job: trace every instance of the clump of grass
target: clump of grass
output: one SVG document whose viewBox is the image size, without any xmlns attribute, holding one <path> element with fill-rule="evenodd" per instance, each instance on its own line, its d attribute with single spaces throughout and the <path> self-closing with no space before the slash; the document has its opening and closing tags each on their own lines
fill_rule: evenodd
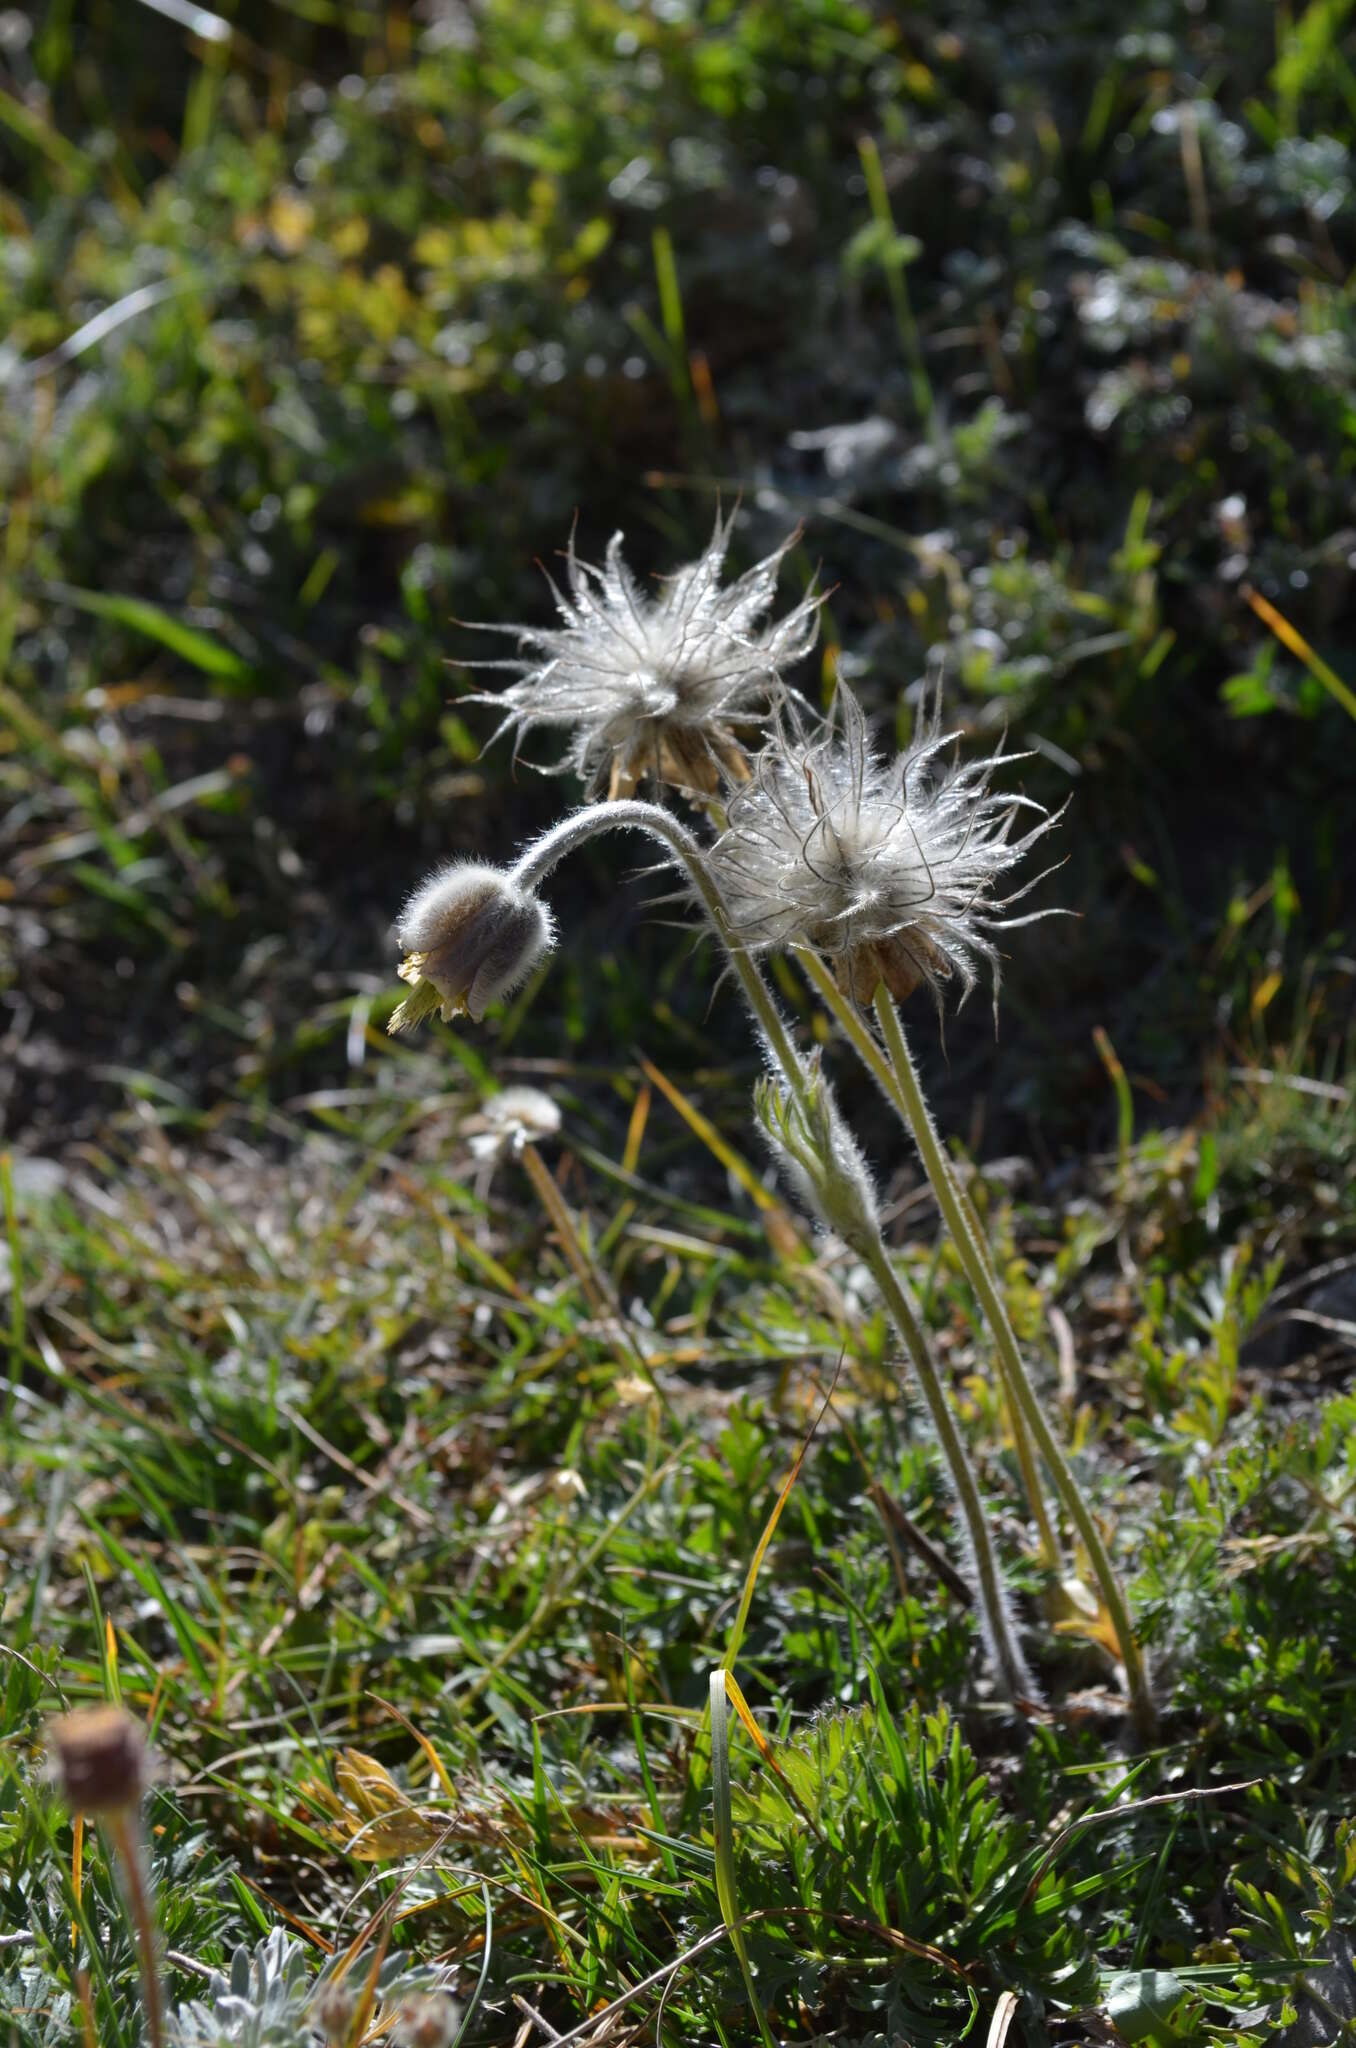
<svg viewBox="0 0 1356 2048">
<path fill-rule="evenodd" d="M 28 1316 L 7 1451 L 11 1542 L 46 1565 L 6 1615 L 3 1880 L 18 1941 L 0 1951 L 0 2012 L 24 2035 L 80 2014 L 86 1970 L 98 2037 L 133 2047 L 141 2021 L 136 1952 L 95 1832 L 85 1839 L 82 1906 L 71 1889 L 71 1842 L 39 1785 L 45 1716 L 67 1698 L 116 1697 L 154 1728 L 163 1766 L 146 1811 L 170 2011 L 248 1994 L 270 1936 L 296 2013 L 312 2011 L 328 1942 L 341 1955 L 391 1899 L 391 1972 L 448 1963 L 471 2041 L 498 2040 L 515 1994 L 562 2033 L 606 2003 L 682 2036 L 750 2023 L 715 1889 L 704 1708 L 744 1599 L 739 1682 L 762 1745 L 736 1715 L 729 1750 L 735 1897 L 752 1976 L 774 2037 L 870 2032 L 872 2009 L 955 2028 L 1015 1990 L 1025 2011 L 1128 2007 L 1130 1977 L 1167 1974 L 1208 2026 L 1273 2027 L 1306 1978 L 1323 1994 L 1325 1884 L 1345 1911 L 1332 1808 L 1351 1736 L 1340 1701 L 1354 1621 L 1342 1517 L 1351 1403 L 1332 1394 L 1269 1410 L 1247 1338 L 1266 1280 L 1242 1265 L 1222 1296 L 1192 1134 L 1140 1134 L 1128 1163 L 1017 1204 L 974 1181 L 1019 1323 L 1013 1260 L 1044 1270 L 1077 1352 L 1072 1453 L 1094 1500 L 1136 1543 L 1135 1603 L 1172 1695 L 1158 1751 L 1126 1755 L 1122 1709 L 1091 1636 L 1065 1630 L 1039 1647 L 1055 1710 L 1015 1726 L 977 1679 L 976 1615 L 928 1554 L 953 1552 L 955 1513 L 933 1443 L 902 1433 L 883 1307 L 843 1248 L 767 1229 L 739 1183 L 724 1207 L 672 1172 L 677 1113 L 639 1070 L 618 1069 L 611 1111 L 586 1073 L 552 1077 L 562 1122 L 547 1163 L 571 1236 L 508 1149 L 479 1199 L 481 1094 L 395 1040 L 361 1100 L 313 1108 L 273 1166 L 248 1152 L 243 1118 L 189 1160 L 141 1114 L 138 1148 L 38 1203 L 20 1193 L 16 1231 Z M 936 1347 L 1016 1601 L 1033 1613 L 1043 1577 L 1023 1548 L 1020 1479 L 959 1260 L 911 1225 L 891 1251 Z M 1233 1167 L 1215 1192 L 1246 1237 L 1257 1180 Z M 1279 1899 L 1296 1947 L 1258 1921 L 1246 1886 Z M 702 1099 L 737 1109 L 742 1083 L 712 1071 Z M 781 1515 L 751 1588 L 744 1568 L 779 1496 Z M 841 1357 L 842 1372 L 808 1454 L 795 1457 Z M 1185 1808 L 1182 1792 L 1261 1782 Z M 972 1854 L 1000 1849 L 978 1892 Z"/>
</svg>

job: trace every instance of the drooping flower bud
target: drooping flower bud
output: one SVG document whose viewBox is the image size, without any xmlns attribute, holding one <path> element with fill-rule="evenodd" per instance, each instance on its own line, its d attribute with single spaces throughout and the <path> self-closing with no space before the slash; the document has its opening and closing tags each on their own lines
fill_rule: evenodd
<svg viewBox="0 0 1356 2048">
<path fill-rule="evenodd" d="M 437 1009 L 444 1022 L 463 1012 L 478 1023 L 491 1003 L 518 987 L 555 941 L 551 914 L 539 898 L 490 866 L 468 863 L 448 866 L 434 873 L 412 896 L 397 921 L 396 934 L 405 956 L 397 972 L 412 988 L 390 1019 L 388 1030 L 398 1033 Z"/>
</svg>

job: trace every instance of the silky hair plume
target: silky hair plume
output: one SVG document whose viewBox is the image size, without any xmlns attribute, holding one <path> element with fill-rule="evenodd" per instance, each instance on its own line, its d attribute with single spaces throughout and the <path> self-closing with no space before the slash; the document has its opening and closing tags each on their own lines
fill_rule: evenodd
<svg viewBox="0 0 1356 2048">
<path fill-rule="evenodd" d="M 783 672 L 804 657 L 816 640 L 822 596 L 812 589 L 782 617 L 769 620 L 781 564 L 798 536 L 794 533 L 742 575 L 726 583 L 723 574 L 735 515 L 717 516 L 711 539 L 699 559 L 658 580 L 653 594 L 641 588 L 622 557 L 623 534 L 614 534 L 601 567 L 579 559 L 571 536 L 564 589 L 550 579 L 560 623 L 552 627 L 492 626 L 483 629 L 517 636 L 518 655 L 472 666 L 507 669 L 519 678 L 503 691 L 476 700 L 496 704 L 505 714 L 498 732 L 513 731 L 515 752 L 537 730 L 556 729 L 569 735 L 562 767 L 582 777 L 588 796 L 628 797 L 645 778 L 709 795 L 748 772 L 738 730 L 760 717 L 781 689 Z"/>
<path fill-rule="evenodd" d="M 1010 910 L 1043 876 L 1009 890 L 1005 881 L 1059 819 L 1028 797 L 997 792 L 991 786 L 997 768 L 1018 757 L 1002 755 L 949 766 L 943 757 L 955 736 L 942 731 L 939 694 L 928 704 L 913 742 L 902 755 L 887 761 L 872 745 L 863 713 L 851 691 L 840 684 L 829 724 L 808 734 L 794 714 L 784 712 L 748 779 L 727 794 L 727 825 L 709 853 L 711 872 L 728 909 L 733 935 L 753 953 L 805 946 L 827 959 L 839 984 L 858 1003 L 867 1004 L 880 982 L 900 1001 L 925 984 L 939 1003 L 953 980 L 967 997 L 987 966 L 997 1007 L 1000 961 L 995 935 L 1057 912 L 1048 909 L 1013 917 Z M 1024 815 L 1036 819 L 1024 832 L 1013 829 Z"/>
</svg>

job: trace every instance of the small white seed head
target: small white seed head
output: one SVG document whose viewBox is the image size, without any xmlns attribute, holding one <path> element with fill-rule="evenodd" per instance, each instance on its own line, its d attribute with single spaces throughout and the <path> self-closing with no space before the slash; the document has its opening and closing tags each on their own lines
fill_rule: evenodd
<svg viewBox="0 0 1356 2048">
<path fill-rule="evenodd" d="M 478 1114 L 465 1119 L 461 1127 L 474 1158 L 492 1161 L 506 1154 L 519 1155 L 527 1145 L 542 1143 L 557 1135 L 561 1126 L 561 1113 L 553 1099 L 539 1090 L 528 1086 L 514 1086 L 503 1089 L 486 1100 Z"/>
<path fill-rule="evenodd" d="M 396 934 L 404 955 L 398 971 L 412 991 L 392 1015 L 388 1028 L 393 1033 L 410 1027 L 436 1009 L 445 1022 L 462 1012 L 479 1022 L 490 1004 L 518 987 L 554 943 L 553 921 L 544 902 L 491 866 L 469 863 L 448 866 L 434 873 L 411 897 L 397 920 Z"/>
</svg>

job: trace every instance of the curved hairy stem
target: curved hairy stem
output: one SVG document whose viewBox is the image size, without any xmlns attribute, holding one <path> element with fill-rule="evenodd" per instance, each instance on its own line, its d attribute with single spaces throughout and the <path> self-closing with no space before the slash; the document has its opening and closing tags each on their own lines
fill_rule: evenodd
<svg viewBox="0 0 1356 2048">
<path fill-rule="evenodd" d="M 566 856 L 593 837 L 621 828 L 637 830 L 660 842 L 678 863 L 698 893 L 756 1019 L 791 1088 L 799 1095 L 802 1087 L 800 1064 L 784 1023 L 759 969 L 733 934 L 723 899 L 707 868 L 701 843 L 684 824 L 661 806 L 629 798 L 580 809 L 544 832 L 509 871 L 509 879 L 518 886 L 534 890 Z"/>
</svg>

